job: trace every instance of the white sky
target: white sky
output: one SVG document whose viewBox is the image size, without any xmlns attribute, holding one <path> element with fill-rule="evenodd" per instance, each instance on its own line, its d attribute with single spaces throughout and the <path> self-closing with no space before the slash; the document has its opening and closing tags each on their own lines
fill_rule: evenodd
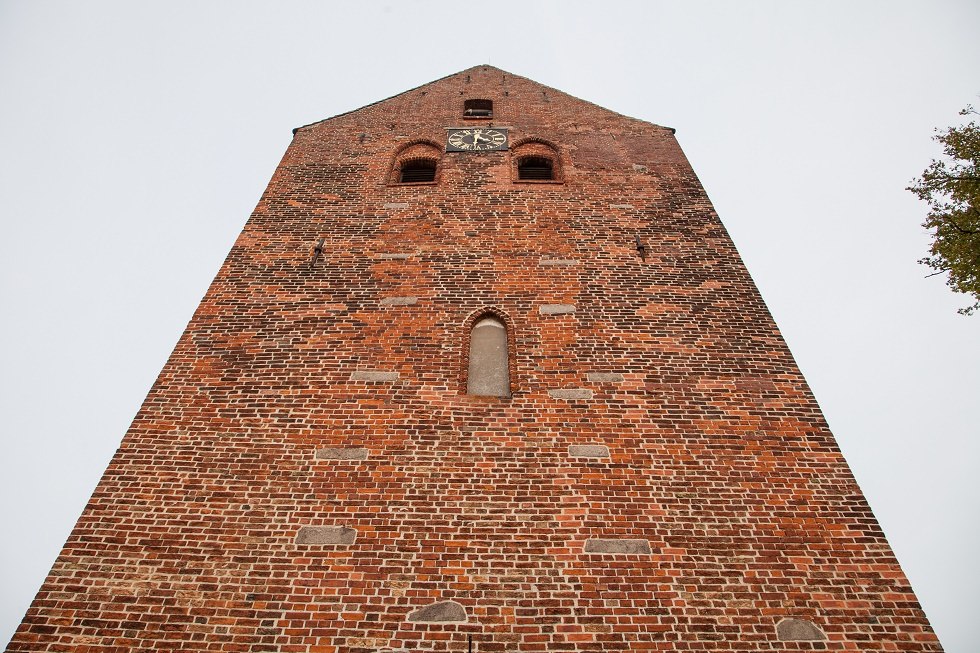
<svg viewBox="0 0 980 653">
<path fill-rule="evenodd" d="M 956 123 L 965 103 L 980 104 L 980 4 L 974 1 L 888 2 L 355 2 L 60 2 L 0 0 L 0 398 L 0 524 L 0 645 L 13 633 L 130 422 L 290 142 L 291 128 L 358 107 L 485 61 L 628 115 L 673 126 L 829 419 L 838 440 L 948 653 L 976 651 L 976 588 L 980 583 L 980 444 L 976 399 L 980 394 L 980 318 L 959 317 L 954 309 L 967 304 L 916 263 L 929 242 L 920 225 L 926 208 L 903 189 L 939 151 L 930 138 L 933 127 Z"/>
</svg>

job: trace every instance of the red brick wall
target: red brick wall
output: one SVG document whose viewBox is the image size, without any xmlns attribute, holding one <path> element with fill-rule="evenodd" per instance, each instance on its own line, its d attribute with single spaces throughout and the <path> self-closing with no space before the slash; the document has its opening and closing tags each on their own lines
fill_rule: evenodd
<svg viewBox="0 0 980 653">
<path fill-rule="evenodd" d="M 298 130 L 275 176 L 150 393 L 8 651 L 376 651 L 390 649 L 465 651 L 470 635 L 476 651 L 937 651 L 941 649 L 762 300 L 670 130 L 619 115 L 491 67 L 476 67 L 387 100 Z M 415 140 L 445 144 L 446 128 L 480 124 L 460 119 L 466 98 L 492 98 L 495 127 L 507 127 L 512 143 L 534 138 L 558 147 L 563 183 L 515 184 L 511 152 L 442 153 L 436 185 L 393 186 L 389 173 L 402 146 Z M 511 348 L 512 398 L 470 397 L 463 395 L 469 322 L 487 308 L 506 317 Z M 455 601 L 466 609 L 467 623 L 412 623 L 408 613 L 438 601 Z M 296 544 L 303 526 L 342 526 L 357 529 L 354 544 Z M 779 641 L 776 624 L 787 617 L 808 620 L 827 635 L 824 641 Z M 650 554 L 584 553 L 591 538 L 646 540 Z M 322 448 L 366 448 L 366 459 L 318 459 Z M 605 444 L 609 458 L 572 458 L 569 445 Z M 355 372 L 397 372 L 396 381 L 351 380 Z M 588 399 L 555 399 L 554 390 L 592 391 Z M 325 251 L 311 270 L 310 249 L 322 236 Z M 574 305 L 572 313 L 542 314 L 542 305 Z M 622 374 L 622 381 L 589 380 L 594 373 Z M 644 261 L 636 252 L 635 236 L 647 247 Z"/>
</svg>

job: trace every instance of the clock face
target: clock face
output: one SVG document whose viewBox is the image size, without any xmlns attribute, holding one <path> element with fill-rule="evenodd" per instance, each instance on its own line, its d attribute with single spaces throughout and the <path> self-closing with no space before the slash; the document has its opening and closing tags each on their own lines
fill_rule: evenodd
<svg viewBox="0 0 980 653">
<path fill-rule="evenodd" d="M 507 150 L 507 134 L 505 130 L 486 128 L 470 128 L 449 130 L 448 137 L 447 151 L 484 151 Z"/>
</svg>

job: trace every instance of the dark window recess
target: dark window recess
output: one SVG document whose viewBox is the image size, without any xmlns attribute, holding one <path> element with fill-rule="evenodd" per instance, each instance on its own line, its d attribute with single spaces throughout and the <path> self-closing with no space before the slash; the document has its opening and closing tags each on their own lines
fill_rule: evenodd
<svg viewBox="0 0 980 653">
<path fill-rule="evenodd" d="M 436 162 L 432 160 L 423 159 L 404 162 L 401 167 L 400 174 L 400 183 L 414 183 L 431 182 L 435 181 L 436 167 Z"/>
<path fill-rule="evenodd" d="M 471 118 L 492 118 L 492 101 L 485 99 L 472 99 L 464 101 L 464 117 Z"/>
<path fill-rule="evenodd" d="M 553 180 L 553 162 L 549 159 L 542 157 L 525 157 L 518 162 L 518 178 L 521 180 Z"/>
</svg>

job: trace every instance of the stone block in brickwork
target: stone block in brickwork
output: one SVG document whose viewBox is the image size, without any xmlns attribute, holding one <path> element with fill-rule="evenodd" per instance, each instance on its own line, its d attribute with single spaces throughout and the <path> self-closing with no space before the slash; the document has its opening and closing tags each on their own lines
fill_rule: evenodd
<svg viewBox="0 0 980 653">
<path fill-rule="evenodd" d="M 624 381 L 624 374 L 618 373 L 594 372 L 587 375 L 588 381 L 595 383 L 615 383 Z"/>
<path fill-rule="evenodd" d="M 594 538 L 586 541 L 584 551 L 588 553 L 621 554 L 651 554 L 651 549 L 648 541 L 644 539 L 598 539 Z"/>
<path fill-rule="evenodd" d="M 776 629 L 779 640 L 784 641 L 821 641 L 827 639 L 825 634 L 814 624 L 807 620 L 795 618 L 787 618 L 778 623 Z"/>
<path fill-rule="evenodd" d="M 593 396 L 593 391 L 588 389 L 557 389 L 555 390 L 549 390 L 549 395 L 553 398 L 567 400 L 590 400 Z"/>
<path fill-rule="evenodd" d="M 316 452 L 315 458 L 325 460 L 365 460 L 368 456 L 368 450 L 364 448 L 323 448 Z"/>
<path fill-rule="evenodd" d="M 463 622 L 467 621 L 467 617 L 466 612 L 462 605 L 454 601 L 444 601 L 431 604 L 410 613 L 406 621 L 418 623 L 449 622 Z"/>
<path fill-rule="evenodd" d="M 634 207 L 633 205 L 629 204 L 610 204 L 610 208 L 613 209 L 633 209 Z"/>
<path fill-rule="evenodd" d="M 567 314 L 574 313 L 576 309 L 574 305 L 564 304 L 546 304 L 539 307 L 539 312 L 544 315 L 563 314 Z"/>
<path fill-rule="evenodd" d="M 345 650 L 367 650 L 376 651 L 380 653 L 387 651 L 391 651 L 391 649 L 379 648 L 388 644 L 390 640 L 389 637 L 350 637 L 345 640 Z"/>
<path fill-rule="evenodd" d="M 570 445 L 568 448 L 568 454 L 573 457 L 594 458 L 609 458 L 609 449 L 604 445 Z"/>
<path fill-rule="evenodd" d="M 384 382 L 393 382 L 399 379 L 399 372 L 375 371 L 355 371 L 351 377 L 351 381 Z"/>
<path fill-rule="evenodd" d="M 383 253 L 376 256 L 380 259 L 385 260 L 405 260 L 411 258 L 412 254 L 406 253 Z"/>
<path fill-rule="evenodd" d="M 394 210 L 405 209 L 409 207 L 408 203 L 387 203 L 382 207 L 385 209 Z"/>
<path fill-rule="evenodd" d="M 410 296 L 406 296 L 402 297 L 389 297 L 381 300 L 381 306 L 404 306 L 415 305 L 418 301 L 418 297 Z"/>
<path fill-rule="evenodd" d="M 349 545 L 353 544 L 356 538 L 357 531 L 353 528 L 340 526 L 303 526 L 296 535 L 296 544 L 313 545 Z"/>
</svg>

